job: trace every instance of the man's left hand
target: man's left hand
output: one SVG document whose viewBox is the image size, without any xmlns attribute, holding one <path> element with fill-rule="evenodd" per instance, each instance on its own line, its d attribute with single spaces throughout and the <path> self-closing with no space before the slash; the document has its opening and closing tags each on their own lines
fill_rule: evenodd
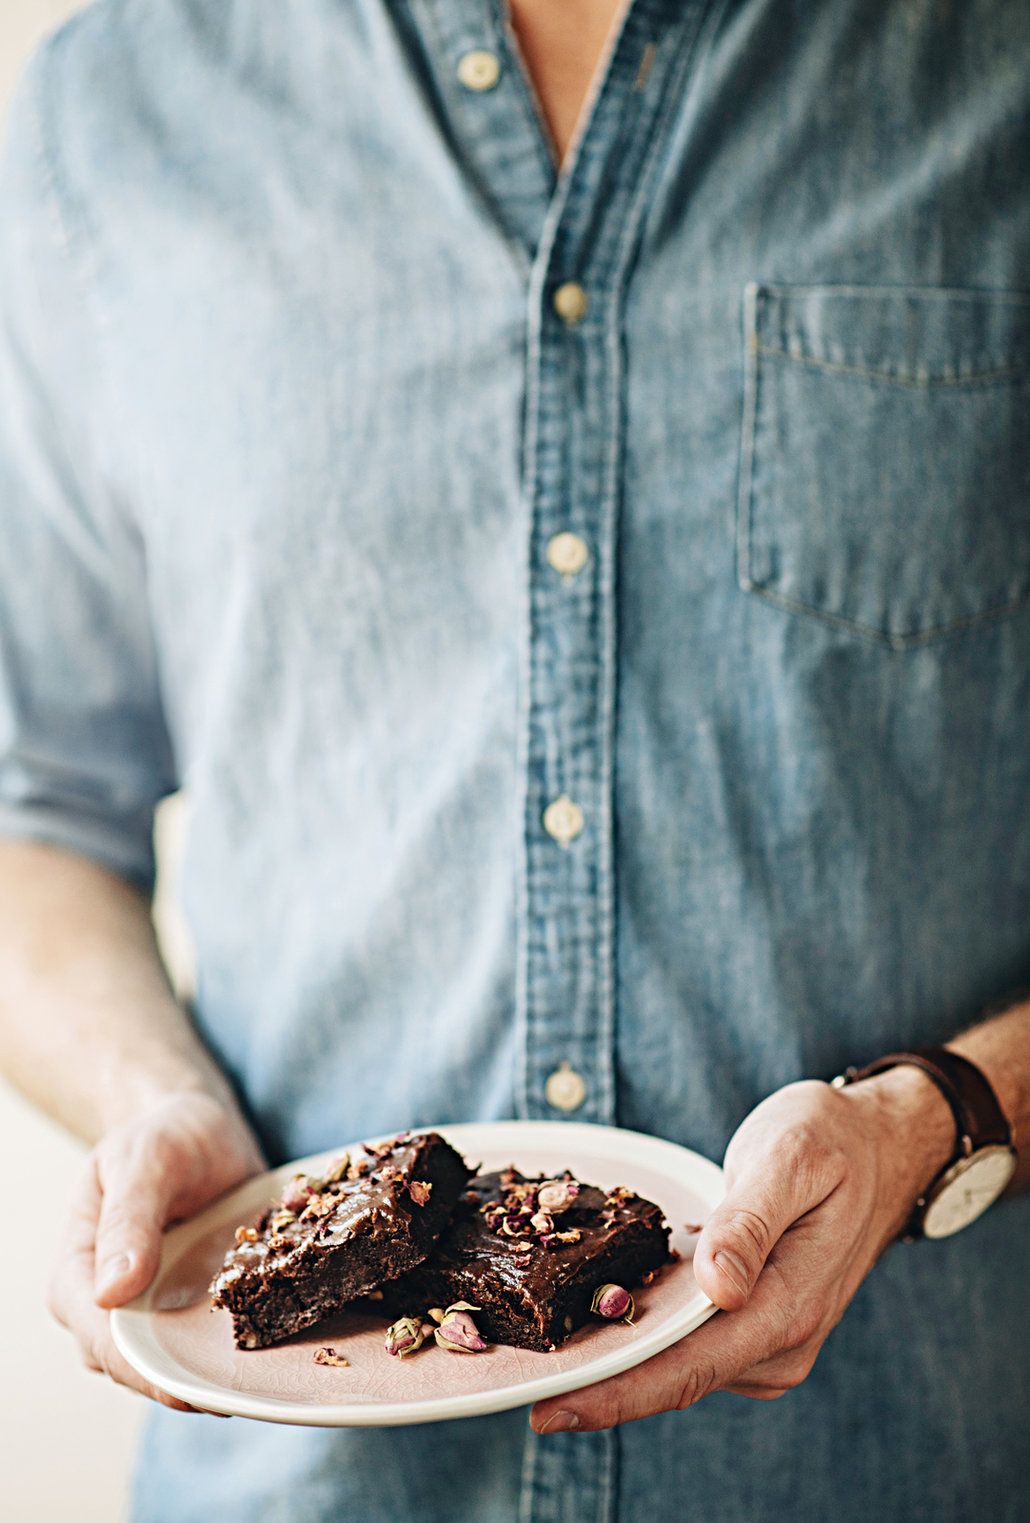
<svg viewBox="0 0 1030 1523">
<path fill-rule="evenodd" d="M 727 1195 L 706 1224 L 696 1247 L 693 1268 L 699 1286 L 722 1311 L 682 1341 L 634 1369 L 599 1384 L 535 1405 L 531 1420 L 536 1432 L 602 1429 L 664 1411 L 688 1408 L 717 1389 L 767 1401 L 780 1396 L 806 1379 L 823 1344 L 880 1254 L 902 1229 L 916 1199 L 947 1160 L 956 1136 L 951 1113 L 936 1087 L 915 1068 L 900 1067 L 840 1091 L 817 1081 L 797 1082 L 775 1093 L 746 1118 L 731 1141 L 725 1160 Z"/>
</svg>

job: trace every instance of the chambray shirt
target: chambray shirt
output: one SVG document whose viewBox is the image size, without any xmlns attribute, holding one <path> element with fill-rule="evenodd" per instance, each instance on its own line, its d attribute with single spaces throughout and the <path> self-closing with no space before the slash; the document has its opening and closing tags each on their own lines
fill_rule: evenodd
<svg viewBox="0 0 1030 1523">
<path fill-rule="evenodd" d="M 154 803 L 180 785 L 192 800 L 183 897 L 199 960 L 196 1025 L 232 1077 L 275 1160 L 391 1128 L 512 1116 L 608 1122 L 655 1132 L 718 1158 L 740 1119 L 773 1089 L 900 1046 L 942 1040 L 1030 977 L 1030 17 L 1024 0 L 633 1 L 571 165 L 561 176 L 499 0 L 102 0 L 44 44 L 26 72 L 12 119 L 0 205 L 0 829 L 67 847 L 149 886 Z M 1001 1204 L 952 1240 L 889 1250 L 801 1387 L 777 1404 L 722 1396 L 612 1432 L 532 1437 L 524 1411 L 411 1430 L 310 1431 L 153 1412 L 135 1488 L 137 1523 L 716 1523 L 1023 1517 L 1030 1410 L 1030 1199 Z"/>
</svg>

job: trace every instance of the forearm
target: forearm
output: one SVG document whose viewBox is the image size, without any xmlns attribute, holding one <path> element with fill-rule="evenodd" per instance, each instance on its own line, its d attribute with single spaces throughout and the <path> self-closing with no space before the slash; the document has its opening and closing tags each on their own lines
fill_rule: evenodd
<svg viewBox="0 0 1030 1523">
<path fill-rule="evenodd" d="M 171 990 L 160 958 L 147 901 L 123 880 L 75 854 L 45 845 L 0 840 L 0 1064 L 8 1078 L 31 1100 L 90 1143 L 112 1127 L 143 1113 L 156 1100 L 174 1092 L 201 1092 L 233 1106 L 230 1089 Z"/>
<path fill-rule="evenodd" d="M 899 1231 L 913 1202 L 954 1153 L 955 1127 L 951 1112 L 935 1083 L 913 1066 L 898 1066 L 843 1092 L 855 1105 L 874 1104 L 882 1108 L 901 1144 L 891 1157 L 892 1180 L 884 1182 L 887 1190 L 897 1195 Z M 946 1042 L 947 1046 L 976 1064 L 988 1079 L 1013 1130 L 1018 1153 L 1017 1171 L 1006 1193 L 1010 1194 L 1030 1187 L 1030 1001 L 986 1019 Z"/>
<path fill-rule="evenodd" d="M 1019 1154 L 1017 1170 L 1008 1193 L 1030 1187 L 1030 1000 L 1025 1000 L 1003 1013 L 985 1020 L 948 1042 L 947 1046 L 977 1065 L 992 1085 L 1002 1109 L 1014 1130 L 1016 1146 Z"/>
</svg>

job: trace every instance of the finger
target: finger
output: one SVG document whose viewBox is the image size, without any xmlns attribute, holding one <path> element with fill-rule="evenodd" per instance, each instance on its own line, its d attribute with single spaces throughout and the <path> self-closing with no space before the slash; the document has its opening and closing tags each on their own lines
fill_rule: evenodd
<svg viewBox="0 0 1030 1523">
<path fill-rule="evenodd" d="M 143 1380 L 117 1351 L 110 1336 L 108 1314 L 97 1307 L 93 1296 L 95 1235 L 102 1199 L 95 1155 L 91 1155 L 73 1196 L 53 1275 L 49 1284 L 48 1302 L 51 1314 L 77 1338 L 86 1367 L 107 1374 L 119 1383 L 165 1405 L 183 1410 L 196 1410 Z"/>
<path fill-rule="evenodd" d="M 142 1292 L 152 1282 L 160 1260 L 162 1231 L 167 1221 L 169 1204 L 178 1182 L 144 1142 L 120 1146 L 118 1151 L 98 1157 L 98 1172 L 102 1195 L 95 1240 L 95 1298 L 98 1305 L 107 1309 L 122 1305 Z"/>
<path fill-rule="evenodd" d="M 821 1204 L 839 1183 L 842 1176 L 837 1156 L 811 1140 L 785 1133 L 768 1155 L 733 1181 L 726 1196 L 710 1217 L 696 1245 L 692 1268 L 699 1287 L 721 1310 L 738 1310 L 748 1303 L 769 1256 L 785 1231 L 798 1219 Z"/>
<path fill-rule="evenodd" d="M 48 1289 L 47 1301 L 50 1312 L 60 1324 L 71 1330 L 75 1284 L 81 1278 L 92 1284 L 95 1238 L 101 1203 L 101 1192 L 96 1171 L 95 1156 L 90 1154 L 72 1196 Z"/>
<path fill-rule="evenodd" d="M 810 1374 L 824 1341 L 819 1332 L 813 1337 L 794 1347 L 783 1350 L 743 1372 L 733 1386 L 725 1387 L 737 1393 L 753 1395 L 763 1392 L 779 1395 L 802 1384 Z"/>
<path fill-rule="evenodd" d="M 631 1370 L 600 1383 L 536 1404 L 531 1411 L 531 1426 L 539 1433 L 576 1429 L 586 1431 L 608 1428 L 662 1411 L 687 1408 L 715 1390 L 721 1389 L 770 1356 L 782 1344 L 783 1324 L 775 1287 L 772 1294 L 757 1295 L 749 1307 L 731 1316 L 718 1315 L 667 1350 Z"/>
</svg>

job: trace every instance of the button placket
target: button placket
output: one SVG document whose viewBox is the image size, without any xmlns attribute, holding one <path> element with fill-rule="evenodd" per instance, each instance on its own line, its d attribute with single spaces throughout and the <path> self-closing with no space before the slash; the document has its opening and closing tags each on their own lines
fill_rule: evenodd
<svg viewBox="0 0 1030 1523">
<path fill-rule="evenodd" d="M 670 49 L 654 46 L 653 35 L 668 28 L 662 0 L 635 0 L 576 163 L 550 208 L 531 283 L 525 486 L 531 518 L 523 760 L 526 768 L 524 863 L 519 993 L 525 1041 L 521 1111 L 528 1115 L 571 1114 L 599 1122 L 614 1122 L 614 901 L 612 809 L 615 677 L 615 560 L 621 452 L 621 289 L 643 204 L 640 187 L 660 102 Z M 631 91 L 646 46 L 654 57 L 646 91 Z M 614 79 L 621 75 L 625 92 L 620 100 Z"/>
<path fill-rule="evenodd" d="M 502 0 L 492 4 L 477 0 L 406 0 L 417 13 L 427 40 L 426 63 L 434 74 L 436 89 L 453 116 L 466 163 L 461 166 L 466 192 L 479 197 L 505 233 L 521 280 L 525 280 L 556 180 L 555 168 L 531 103 L 526 100 L 519 63 L 513 55 Z"/>
<path fill-rule="evenodd" d="M 493 45 L 479 29 L 485 9 L 500 23 L 507 2 L 412 0 L 447 38 L 449 69 L 442 91 L 465 129 L 463 145 L 492 201 L 519 234 L 529 273 L 523 471 L 526 523 L 518 760 L 523 789 L 517 911 L 516 1007 L 520 1053 L 516 1103 L 519 1115 L 615 1122 L 613 775 L 615 687 L 615 557 L 624 407 L 621 333 L 623 288 L 662 134 L 657 118 L 673 65 L 661 35 L 673 27 L 688 33 L 704 8 L 692 0 L 633 0 L 571 173 L 547 184 L 544 141 L 508 42 L 498 49 L 502 69 L 495 87 L 476 91 L 456 80 L 455 63 L 462 52 Z M 616 1523 L 618 1433 L 528 1436 L 519 1515 L 522 1523 Z M 647 48 L 653 62 L 645 89 L 633 89 Z M 521 94 L 522 116 L 511 108 Z"/>
</svg>

